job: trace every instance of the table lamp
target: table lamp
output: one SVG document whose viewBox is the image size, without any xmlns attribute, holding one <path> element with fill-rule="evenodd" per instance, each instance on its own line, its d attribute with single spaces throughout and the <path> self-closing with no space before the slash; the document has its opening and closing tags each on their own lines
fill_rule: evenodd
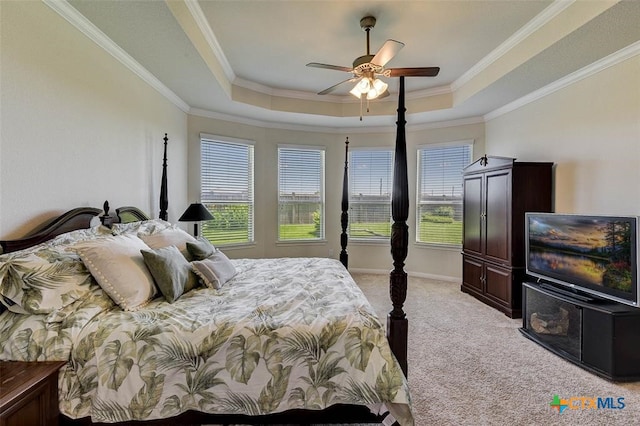
<svg viewBox="0 0 640 426">
<path fill-rule="evenodd" d="M 189 206 L 178 220 L 188 222 L 195 222 L 194 227 L 194 236 L 198 238 L 198 223 L 202 221 L 210 220 L 214 219 L 212 215 L 202 203 L 196 202 L 198 203 L 193 203 Z"/>
</svg>

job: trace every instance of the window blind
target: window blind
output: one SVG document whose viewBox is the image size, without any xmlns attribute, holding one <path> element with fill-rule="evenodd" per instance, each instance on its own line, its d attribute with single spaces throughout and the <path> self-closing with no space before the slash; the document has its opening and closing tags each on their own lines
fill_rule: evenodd
<svg viewBox="0 0 640 426">
<path fill-rule="evenodd" d="M 324 149 L 319 148 L 278 147 L 278 205 L 279 209 L 278 220 L 278 238 L 283 241 L 290 240 L 315 240 L 324 239 Z"/>
<path fill-rule="evenodd" d="M 393 172 L 393 152 L 388 150 L 356 149 L 349 153 L 349 239 L 381 239 L 386 240 L 390 238 L 391 224 L 391 196 Z"/>
<path fill-rule="evenodd" d="M 253 145 L 249 143 L 235 143 L 205 139 L 201 139 L 201 201 L 213 215 L 214 219 L 203 223 L 202 235 L 213 243 L 218 245 L 254 242 L 254 170 Z"/>
<path fill-rule="evenodd" d="M 418 150 L 418 177 L 417 230 L 416 237 L 418 242 L 460 246 L 462 242 L 462 170 L 471 162 L 471 144 L 463 144 L 434 147 L 426 147 Z"/>
</svg>

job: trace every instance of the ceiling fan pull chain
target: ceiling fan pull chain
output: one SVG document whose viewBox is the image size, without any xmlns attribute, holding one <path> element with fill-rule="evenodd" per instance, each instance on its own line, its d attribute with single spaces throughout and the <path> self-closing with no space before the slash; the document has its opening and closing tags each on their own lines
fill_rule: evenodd
<svg viewBox="0 0 640 426">
<path fill-rule="evenodd" d="M 363 119 L 363 98 L 361 94 L 360 99 L 360 121 L 364 120 Z"/>
</svg>

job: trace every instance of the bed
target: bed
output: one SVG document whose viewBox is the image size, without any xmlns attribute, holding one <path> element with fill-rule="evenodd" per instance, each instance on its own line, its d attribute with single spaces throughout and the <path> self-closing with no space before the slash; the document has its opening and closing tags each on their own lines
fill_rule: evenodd
<svg viewBox="0 0 640 426">
<path fill-rule="evenodd" d="M 71 210 L 19 240 L 1 241 L 0 278 L 4 311 L 0 315 L 0 360 L 32 361 L 67 360 L 59 375 L 60 408 L 65 424 L 125 423 L 142 420 L 153 424 L 230 423 L 329 423 L 374 422 L 413 424 L 410 395 L 406 379 L 407 320 L 402 308 L 406 295 L 406 274 L 402 269 L 406 255 L 408 207 L 404 131 L 404 82 L 401 76 L 398 124 L 391 246 L 394 267 L 389 278 L 393 308 L 387 320 L 387 333 L 347 270 L 346 238 L 342 237 L 341 261 L 323 258 L 229 259 L 221 252 L 162 219 L 151 219 L 134 207 L 121 207 L 111 216 L 107 202 L 102 209 L 84 207 Z M 160 203 L 166 212 L 166 189 Z M 343 198 L 343 218 L 348 207 Z"/>
</svg>

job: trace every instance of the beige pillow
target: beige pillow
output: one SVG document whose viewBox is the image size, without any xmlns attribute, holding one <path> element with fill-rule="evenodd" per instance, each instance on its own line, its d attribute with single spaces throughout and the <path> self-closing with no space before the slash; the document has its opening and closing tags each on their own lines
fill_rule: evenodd
<svg viewBox="0 0 640 426">
<path fill-rule="evenodd" d="M 74 246 L 80 257 L 95 279 L 112 300 L 125 310 L 130 311 L 136 310 L 145 305 L 156 295 L 156 288 L 151 274 L 146 266 L 140 250 L 149 250 L 148 246 L 134 234 L 123 234 L 80 243 Z"/>
<path fill-rule="evenodd" d="M 192 269 L 198 277 L 200 277 L 206 286 L 211 288 L 220 289 L 225 283 L 236 275 L 237 271 L 235 267 L 225 254 L 220 251 L 216 251 L 213 255 L 203 260 L 195 261 L 191 262 Z"/>
<path fill-rule="evenodd" d="M 170 246 L 175 246 L 188 260 L 192 260 L 192 259 L 187 249 L 187 243 L 191 243 L 196 242 L 196 239 L 185 231 L 179 228 L 168 228 L 156 233 L 152 234 L 137 233 L 138 237 L 144 241 L 151 249 L 158 249 Z"/>
</svg>

